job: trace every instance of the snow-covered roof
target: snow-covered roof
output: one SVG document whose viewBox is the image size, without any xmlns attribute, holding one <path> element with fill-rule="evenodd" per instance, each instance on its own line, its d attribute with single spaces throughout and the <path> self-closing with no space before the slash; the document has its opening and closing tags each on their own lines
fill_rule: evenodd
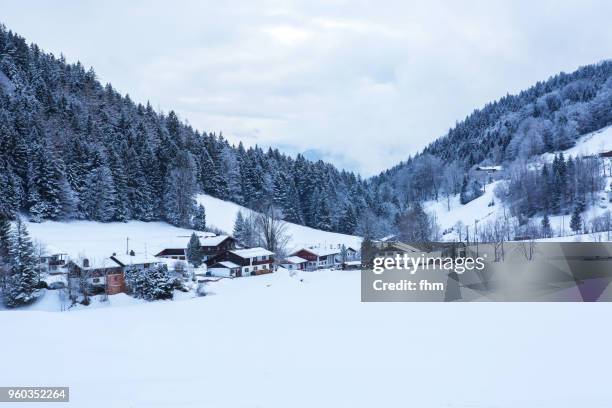
<svg viewBox="0 0 612 408">
<path fill-rule="evenodd" d="M 274 253 L 263 248 L 259 247 L 255 247 L 255 248 L 232 250 L 230 252 L 240 257 L 245 258 L 251 258 L 259 256 L 263 256 L 274 255 Z"/>
<path fill-rule="evenodd" d="M 232 268 L 237 268 L 240 266 L 230 261 L 222 261 L 213 265 L 209 268 L 207 269 L 215 269 L 219 268 L 218 265 L 222 266 L 225 268 L 234 269 Z"/>
<path fill-rule="evenodd" d="M 122 254 L 124 255 L 114 255 L 110 258 L 122 266 L 125 266 L 143 264 L 157 263 L 159 260 L 153 256 L 142 254 L 128 255 Z"/>
<path fill-rule="evenodd" d="M 300 250 L 294 252 L 294 254 L 296 254 L 301 251 L 306 251 L 311 253 L 319 257 L 324 256 L 339 254 L 340 250 L 339 249 L 323 248 L 316 247 L 314 248 L 304 248 Z"/>
<path fill-rule="evenodd" d="M 361 265 L 361 261 L 347 261 L 343 263 L 346 265 L 349 266 L 357 266 Z"/>
<path fill-rule="evenodd" d="M 286 258 L 281 262 L 284 263 L 298 264 L 302 263 L 307 262 L 307 260 L 297 256 L 290 256 Z"/>
<path fill-rule="evenodd" d="M 495 165 L 497 166 L 479 166 L 478 165 L 477 170 L 486 171 L 500 171 L 504 168 L 500 165 Z"/>
<path fill-rule="evenodd" d="M 217 235 L 219 236 L 215 236 L 200 238 L 200 242 L 201 246 L 216 246 L 223 242 L 225 240 L 229 238 L 231 238 L 227 235 Z"/>
</svg>

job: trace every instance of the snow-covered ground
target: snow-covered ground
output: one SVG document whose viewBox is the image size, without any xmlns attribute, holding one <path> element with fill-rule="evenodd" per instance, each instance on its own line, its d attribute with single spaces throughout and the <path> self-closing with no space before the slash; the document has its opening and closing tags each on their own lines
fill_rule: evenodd
<svg viewBox="0 0 612 408">
<path fill-rule="evenodd" d="M 563 152 L 566 157 L 573 156 L 596 155 L 600 153 L 607 152 L 612 150 L 612 126 L 610 126 L 582 136 L 576 141 L 575 146 Z M 555 155 L 550 153 L 543 156 L 552 160 Z"/>
<path fill-rule="evenodd" d="M 40 241 L 47 246 L 49 251 L 66 253 L 73 258 L 84 256 L 93 261 L 107 258 L 114 253 L 125 253 L 128 246 L 137 253 L 152 256 L 165 248 L 171 247 L 178 248 L 185 247 L 193 230 L 175 227 L 163 222 L 151 222 L 131 221 L 124 223 L 102 223 L 91 221 L 77 221 L 59 222 L 47 221 L 42 223 L 27 223 L 28 230 L 33 239 Z M 288 249 L 306 246 L 333 246 L 344 245 L 359 248 L 361 241 L 360 237 L 322 231 L 295 224 L 288 224 L 288 232 L 292 237 Z M 208 223 L 231 234 L 237 211 L 245 209 L 233 203 L 224 201 L 205 195 L 199 195 L 196 200 L 205 205 Z"/>
<path fill-rule="evenodd" d="M 323 231 L 296 224 L 288 223 L 287 231 L 292 237 L 288 247 L 298 249 L 302 247 L 313 246 L 329 247 L 330 245 L 335 247 L 342 244 L 355 248 L 359 248 L 361 244 L 361 237 Z M 231 233 L 236 216 L 238 211 L 249 211 L 246 209 L 236 204 L 218 199 L 208 195 L 198 195 L 197 201 L 205 206 L 207 217 L 207 222 L 225 231 Z"/>
<path fill-rule="evenodd" d="M 118 295 L 109 300 L 128 307 L 105 307 L 56 313 L 27 310 L 0 312 L 2 362 L 0 370 L 0 385 L 70 385 L 71 407 L 95 408 L 206 407 L 227 408 L 371 407 L 569 408 L 610 406 L 609 369 L 612 359 L 606 351 L 612 339 L 612 330 L 607 322 L 612 311 L 612 304 L 498 303 L 437 304 L 428 303 L 361 304 L 359 271 L 321 271 L 290 276 L 285 272 L 241 279 L 224 280 L 209 287 L 214 294 L 203 298 L 145 303 Z"/>
</svg>

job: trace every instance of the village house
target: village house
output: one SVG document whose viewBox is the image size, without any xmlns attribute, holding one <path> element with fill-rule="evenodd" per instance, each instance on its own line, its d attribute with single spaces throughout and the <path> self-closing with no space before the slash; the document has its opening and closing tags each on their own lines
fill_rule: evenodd
<svg viewBox="0 0 612 408">
<path fill-rule="evenodd" d="M 39 259 L 39 267 L 41 272 L 45 272 L 51 274 L 58 274 L 65 273 L 66 260 L 67 254 L 63 253 L 52 253 L 52 254 L 40 256 Z"/>
<path fill-rule="evenodd" d="M 209 267 L 208 266 L 207 275 L 213 276 L 226 277 L 231 277 L 231 278 L 239 276 L 240 270 L 241 270 L 241 266 L 234 263 L 230 261 L 222 261 L 214 264 Z"/>
<path fill-rule="evenodd" d="M 332 267 L 340 264 L 340 249 L 313 248 L 303 248 L 292 253 L 291 256 L 296 256 L 307 260 L 305 268 L 307 270 L 315 270 L 315 269 Z"/>
<path fill-rule="evenodd" d="M 89 259 L 85 258 L 80 261 L 70 261 L 67 263 L 68 277 L 68 283 L 71 298 L 75 298 L 81 293 L 86 291 L 91 294 L 100 293 L 104 292 L 110 295 L 125 292 L 126 289 L 123 268 L 107 257 L 99 262 L 92 263 Z"/>
<path fill-rule="evenodd" d="M 358 259 L 358 255 L 359 251 L 357 249 L 350 247 L 346 247 L 345 251 L 346 257 L 347 258 L 343 261 L 353 261 Z"/>
<path fill-rule="evenodd" d="M 220 235 L 216 236 L 199 237 L 203 256 L 203 261 L 210 265 L 215 257 L 225 252 L 236 248 L 236 241 L 234 238 L 227 235 Z M 165 248 L 154 257 L 176 260 L 186 260 L 186 248 Z"/>
<path fill-rule="evenodd" d="M 258 246 L 254 248 L 242 249 L 235 249 L 227 251 L 215 257 L 214 262 L 209 269 L 216 264 L 224 261 L 228 261 L 239 266 L 239 270 L 235 274 L 236 277 L 256 275 L 273 272 L 274 253 Z"/>
<path fill-rule="evenodd" d="M 142 270 L 161 265 L 161 262 L 145 255 L 135 254 L 132 250 L 129 255 L 120 255 L 114 254 L 109 258 L 121 267 L 124 272 L 129 268 L 134 268 L 140 270 Z"/>
<path fill-rule="evenodd" d="M 113 254 L 112 256 L 93 263 L 88 259 L 84 259 L 79 262 L 70 261 L 67 263 L 69 287 L 82 291 L 86 290 L 91 293 L 103 292 L 109 295 L 126 292 L 125 275 L 125 271 L 130 268 L 134 268 L 142 270 L 161 265 L 161 262 L 131 252 L 131 255 L 121 255 Z"/>
<path fill-rule="evenodd" d="M 306 259 L 296 256 L 289 256 L 280 262 L 280 265 L 284 268 L 290 270 L 304 270 L 308 261 Z"/>
<path fill-rule="evenodd" d="M 164 249 L 155 255 L 155 257 L 160 258 L 178 260 L 182 260 L 184 261 L 186 259 L 185 250 L 184 248 L 168 248 Z"/>
<path fill-rule="evenodd" d="M 236 241 L 233 237 L 225 235 L 217 235 L 219 236 L 208 237 L 200 239 L 201 249 L 203 256 L 203 261 L 206 262 L 223 253 L 230 250 L 236 249 Z"/>
</svg>

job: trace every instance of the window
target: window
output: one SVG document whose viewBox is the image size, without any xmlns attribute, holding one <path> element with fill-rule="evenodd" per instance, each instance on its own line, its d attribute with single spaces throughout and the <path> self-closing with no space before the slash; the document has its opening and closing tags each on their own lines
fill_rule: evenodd
<svg viewBox="0 0 612 408">
<path fill-rule="evenodd" d="M 100 279 L 98 278 L 93 278 L 93 283 L 100 283 Z"/>
</svg>

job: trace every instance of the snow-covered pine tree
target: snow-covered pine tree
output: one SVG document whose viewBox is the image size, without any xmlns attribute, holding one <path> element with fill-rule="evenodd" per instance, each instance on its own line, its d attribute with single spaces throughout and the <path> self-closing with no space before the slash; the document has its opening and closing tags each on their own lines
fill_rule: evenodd
<svg viewBox="0 0 612 408">
<path fill-rule="evenodd" d="M 577 205 L 572 213 L 571 219 L 570 222 L 570 227 L 575 234 L 577 234 L 581 231 L 582 227 L 582 218 L 580 209 L 578 205 Z"/>
<path fill-rule="evenodd" d="M 203 255 L 199 238 L 194 231 L 191 236 L 186 249 L 186 258 L 193 266 L 198 267 L 202 264 L 203 260 Z"/>
<path fill-rule="evenodd" d="M 0 259 L 8 263 L 8 259 L 11 240 L 11 229 L 10 218 L 8 212 L 4 212 L 7 210 L 0 210 Z"/>
<path fill-rule="evenodd" d="M 464 205 L 468 203 L 469 202 L 468 191 L 468 180 L 467 176 L 464 176 L 463 179 L 460 192 L 460 203 Z"/>
<path fill-rule="evenodd" d="M 36 153 L 33 158 L 32 172 L 30 186 L 36 193 L 34 197 L 30 196 L 30 200 L 33 204 L 31 210 L 38 217 L 42 218 L 57 219 L 62 215 L 62 184 L 63 174 L 59 160 L 53 153 L 53 149 L 49 145 L 36 148 Z"/>
<path fill-rule="evenodd" d="M 202 204 L 198 204 L 195 211 L 193 218 L 193 229 L 200 231 L 206 231 L 206 212 L 205 208 Z"/>
<path fill-rule="evenodd" d="M 105 222 L 111 221 L 114 217 L 116 209 L 112 206 L 115 201 L 115 188 L 111 170 L 105 165 L 95 168 L 90 172 L 86 179 L 82 198 L 84 210 L 89 219 Z"/>
<path fill-rule="evenodd" d="M 242 244 L 243 243 L 244 225 L 244 219 L 243 215 L 241 211 L 238 211 L 236 217 L 233 228 L 233 236 L 236 240 L 238 242 Z"/>
<path fill-rule="evenodd" d="M 15 226 L 11 234 L 9 253 L 9 272 L 4 291 L 4 298 L 5 304 L 9 307 L 16 307 L 30 302 L 36 297 L 36 289 L 39 282 L 39 274 L 36 263 L 33 246 L 28 234 L 25 226 L 20 217 L 16 217 Z"/>
<path fill-rule="evenodd" d="M 128 268 L 125 273 L 126 283 L 130 292 L 134 297 L 144 299 L 149 301 L 165 299 L 172 299 L 173 295 L 173 285 L 172 278 L 169 273 L 166 265 L 163 265 L 142 270 L 137 268 Z"/>
<path fill-rule="evenodd" d="M 339 221 L 338 226 L 338 232 L 349 234 L 354 234 L 357 226 L 357 218 L 353 207 L 349 202 L 346 206 Z"/>
<path fill-rule="evenodd" d="M 117 154 L 112 150 L 109 155 L 109 168 L 111 172 L 114 186 L 114 192 L 113 199 L 111 206 L 114 210 L 114 220 L 124 222 L 129 219 L 133 218 L 134 214 L 129 207 L 130 200 L 128 194 L 128 179 L 124 167 Z"/>
<path fill-rule="evenodd" d="M 167 221 L 174 225 L 187 228 L 191 226 L 191 222 L 196 208 L 196 202 L 194 197 L 197 192 L 197 183 L 195 175 L 195 163 L 191 154 L 186 151 L 179 151 L 166 180 L 166 190 L 164 196 L 164 201 L 165 217 Z"/>
<path fill-rule="evenodd" d="M 148 284 L 147 287 L 147 293 L 146 300 L 156 300 L 173 299 L 173 280 L 168 270 L 167 266 L 164 264 L 162 265 L 145 270 Z"/>
<path fill-rule="evenodd" d="M 541 222 L 541 227 L 542 235 L 544 238 L 548 238 L 552 237 L 552 231 L 549 218 L 547 213 L 546 212 Z"/>
</svg>

